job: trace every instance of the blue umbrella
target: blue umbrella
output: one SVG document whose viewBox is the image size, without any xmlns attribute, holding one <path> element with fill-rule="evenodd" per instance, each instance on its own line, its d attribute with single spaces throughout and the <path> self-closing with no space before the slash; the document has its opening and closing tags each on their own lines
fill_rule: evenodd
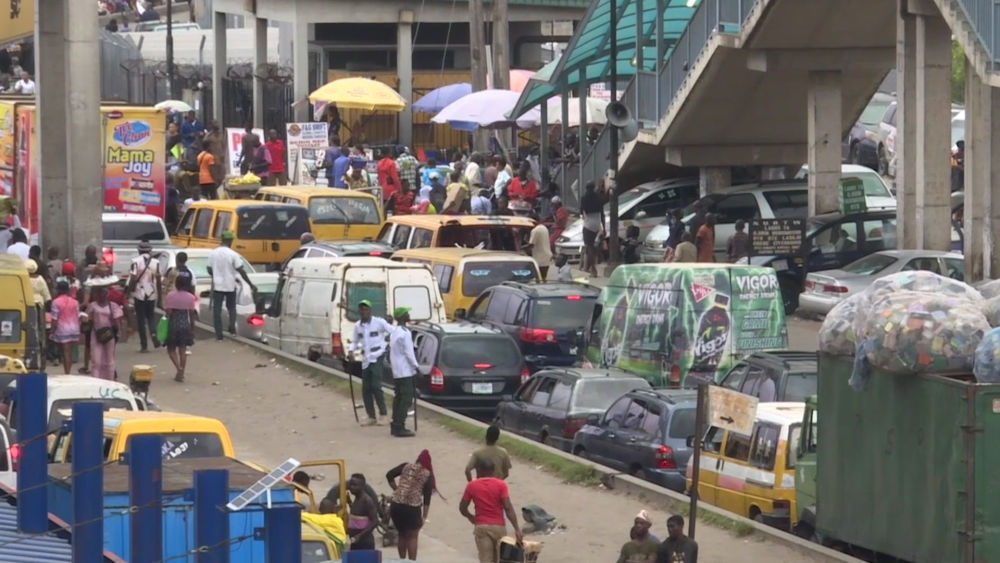
<svg viewBox="0 0 1000 563">
<path fill-rule="evenodd" d="M 431 113 L 437 113 L 453 102 L 471 93 L 472 89 L 471 84 L 463 82 L 444 86 L 435 89 L 424 96 L 412 105 L 412 109 L 416 111 Z"/>
</svg>

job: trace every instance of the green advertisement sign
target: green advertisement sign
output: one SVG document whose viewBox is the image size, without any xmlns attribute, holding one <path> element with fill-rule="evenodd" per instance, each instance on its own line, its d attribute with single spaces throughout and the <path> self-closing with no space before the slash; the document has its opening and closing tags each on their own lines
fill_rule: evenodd
<svg viewBox="0 0 1000 563">
<path fill-rule="evenodd" d="M 845 215 L 855 213 L 861 213 L 867 211 L 864 183 L 860 178 L 852 177 L 846 177 L 841 179 L 841 195 L 840 199 L 841 207 L 841 213 Z"/>
<path fill-rule="evenodd" d="M 592 329 L 587 355 L 593 365 L 605 367 L 617 367 L 643 376 L 655 386 L 681 385 L 692 388 L 698 381 L 709 381 L 726 372 L 736 360 L 753 351 L 783 349 L 787 347 L 787 330 L 781 292 L 775 272 L 770 268 L 742 266 L 673 266 L 664 264 L 622 266 L 616 269 L 601 296 L 602 309 L 598 323 Z"/>
</svg>

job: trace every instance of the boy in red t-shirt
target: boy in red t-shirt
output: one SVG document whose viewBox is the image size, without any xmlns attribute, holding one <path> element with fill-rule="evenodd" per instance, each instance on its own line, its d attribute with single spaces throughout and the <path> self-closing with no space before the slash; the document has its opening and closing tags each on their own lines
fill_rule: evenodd
<svg viewBox="0 0 1000 563">
<path fill-rule="evenodd" d="M 512 524 L 518 543 L 523 542 L 523 536 L 517 521 L 517 517 L 509 496 L 509 490 L 506 482 L 493 476 L 495 469 L 492 461 L 485 459 L 476 464 L 478 478 L 468 483 L 459 506 L 460 513 L 474 524 L 474 536 L 480 563 L 497 563 L 499 555 L 499 543 L 506 533 L 504 513 Z M 468 510 L 470 502 L 475 503 L 475 515 Z"/>
</svg>

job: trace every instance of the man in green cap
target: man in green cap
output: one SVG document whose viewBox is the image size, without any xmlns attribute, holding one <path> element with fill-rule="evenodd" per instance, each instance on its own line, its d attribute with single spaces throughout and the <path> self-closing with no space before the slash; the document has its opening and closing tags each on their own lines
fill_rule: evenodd
<svg viewBox="0 0 1000 563">
<path fill-rule="evenodd" d="M 236 334 L 236 310 L 237 274 L 244 280 L 253 293 L 257 293 L 257 288 L 250 280 L 243 266 L 244 261 L 241 255 L 231 248 L 235 237 L 231 231 L 227 230 L 221 234 L 221 245 L 210 252 L 207 271 L 212 281 L 211 301 L 216 339 L 220 341 L 223 339 L 222 316 L 222 305 L 224 299 L 228 313 L 229 334 Z"/>
<path fill-rule="evenodd" d="M 413 403 L 414 391 L 414 377 L 417 373 L 418 365 L 415 355 L 412 334 L 406 326 L 409 321 L 410 307 L 401 306 L 394 309 L 393 314 L 397 324 L 390 336 L 390 360 L 395 390 L 391 428 L 391 435 L 398 437 L 414 437 L 414 432 L 404 428 L 408 410 Z"/>
<path fill-rule="evenodd" d="M 361 353 L 362 373 L 362 397 L 368 419 L 364 425 L 369 426 L 385 423 L 376 418 L 375 406 L 377 405 L 380 417 L 384 419 L 387 413 L 382 386 L 382 361 L 393 326 L 384 319 L 372 315 L 371 303 L 368 299 L 358 302 L 359 320 L 354 329 L 354 339 L 350 350 Z"/>
</svg>

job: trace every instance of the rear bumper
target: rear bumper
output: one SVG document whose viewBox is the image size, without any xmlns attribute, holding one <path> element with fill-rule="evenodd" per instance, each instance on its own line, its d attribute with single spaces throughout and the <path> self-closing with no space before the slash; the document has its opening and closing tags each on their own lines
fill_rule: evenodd
<svg viewBox="0 0 1000 563">
<path fill-rule="evenodd" d="M 682 493 L 686 491 L 686 484 L 685 469 L 679 469 L 666 470 L 662 469 L 645 469 L 643 473 L 646 479 L 651 482 L 674 491 Z"/>
<path fill-rule="evenodd" d="M 548 366 L 569 367 L 574 366 L 579 359 L 577 356 L 559 355 L 541 355 L 525 354 L 524 359 L 529 369 L 532 373 Z"/>
<path fill-rule="evenodd" d="M 799 295 L 799 311 L 801 312 L 825 315 L 836 305 L 840 303 L 842 299 L 834 297 L 827 297 L 811 292 L 804 292 Z"/>
<path fill-rule="evenodd" d="M 492 394 L 479 396 L 475 395 L 439 395 L 423 391 L 419 391 L 419 396 L 420 400 L 432 403 L 449 409 L 457 412 L 493 416 L 496 412 L 497 406 L 501 400 L 501 395 Z"/>
<path fill-rule="evenodd" d="M 762 523 L 786 531 L 790 531 L 790 516 L 786 511 L 770 514 L 761 513 L 760 516 Z"/>
<path fill-rule="evenodd" d="M 582 244 L 573 242 L 574 243 L 566 243 L 556 244 L 556 255 L 561 255 L 566 256 L 569 261 L 576 261 L 580 259 L 582 254 Z"/>
</svg>

